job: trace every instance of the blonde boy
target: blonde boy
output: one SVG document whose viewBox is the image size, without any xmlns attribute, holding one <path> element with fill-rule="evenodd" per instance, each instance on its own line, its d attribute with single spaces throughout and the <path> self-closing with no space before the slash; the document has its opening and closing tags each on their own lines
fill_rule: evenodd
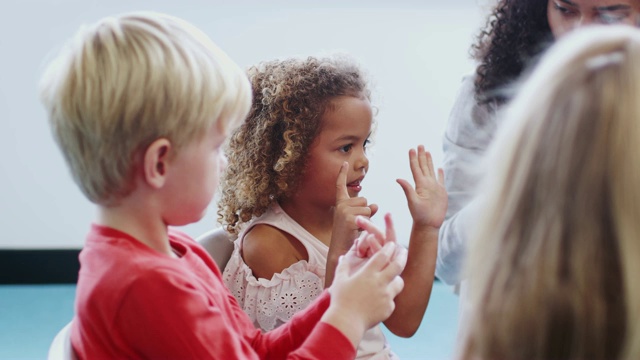
<svg viewBox="0 0 640 360">
<path fill-rule="evenodd" d="M 138 13 L 106 18 L 80 31 L 48 68 L 41 82 L 41 93 L 55 138 L 65 157 L 74 179 L 86 197 L 97 205 L 98 213 L 80 256 L 81 268 L 77 287 L 76 312 L 71 331 L 72 346 L 79 358 L 221 358 L 354 358 L 357 344 L 365 330 L 387 317 L 393 309 L 393 298 L 402 288 L 402 280 L 397 276 L 403 268 L 406 255 L 391 243 L 363 264 L 352 252 L 338 266 L 335 284 L 306 311 L 297 316 L 286 326 L 265 334 L 256 329 L 222 284 L 219 270 L 204 249 L 186 235 L 168 227 L 199 221 L 217 188 L 219 174 L 226 164 L 220 148 L 228 133 L 243 121 L 249 109 L 251 98 L 250 85 L 242 70 L 196 28 L 182 20 L 162 14 Z"/>
</svg>

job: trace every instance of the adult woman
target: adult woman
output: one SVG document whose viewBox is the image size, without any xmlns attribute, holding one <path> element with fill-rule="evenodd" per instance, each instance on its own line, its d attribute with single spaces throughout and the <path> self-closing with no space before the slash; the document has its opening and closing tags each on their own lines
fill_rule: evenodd
<svg viewBox="0 0 640 360">
<path fill-rule="evenodd" d="M 640 13 L 640 0 L 500 0 L 494 8 L 472 49 L 473 56 L 479 63 L 474 74 L 464 78 L 457 100 L 452 110 L 444 138 L 444 168 L 446 175 L 446 186 L 449 196 L 449 205 L 446 219 L 441 228 L 439 240 L 436 276 L 448 284 L 456 284 L 463 280 L 460 274 L 470 227 L 475 219 L 473 199 L 476 185 L 480 177 L 478 165 L 500 124 L 496 113 L 509 99 L 509 94 L 503 90 L 507 85 L 519 78 L 532 61 L 555 40 L 575 28 L 593 24 L 625 23 L 635 24 Z"/>
<path fill-rule="evenodd" d="M 640 191 L 637 186 L 640 181 L 640 107 L 637 100 L 640 96 L 640 30 L 621 26 L 581 30 L 562 39 L 546 53 L 505 111 L 507 122 L 500 130 L 486 160 L 493 168 L 483 183 L 482 192 L 477 201 L 486 211 L 471 238 L 466 272 L 470 274 L 469 299 L 471 315 L 461 357 L 466 359 L 639 359 L 640 285 L 637 280 L 640 263 Z"/>
</svg>

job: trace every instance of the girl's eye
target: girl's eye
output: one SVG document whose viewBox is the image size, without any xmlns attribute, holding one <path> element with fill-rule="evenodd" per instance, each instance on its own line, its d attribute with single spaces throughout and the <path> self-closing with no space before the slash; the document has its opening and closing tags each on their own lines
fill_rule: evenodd
<svg viewBox="0 0 640 360">
<path fill-rule="evenodd" d="M 350 151 L 351 150 L 353 145 L 351 144 L 347 144 L 349 145 L 346 145 L 340 148 L 340 151 L 345 152 L 345 153 Z"/>
<path fill-rule="evenodd" d="M 367 149 L 371 142 L 368 138 L 367 140 L 364 141 L 363 146 L 364 149 Z"/>
</svg>

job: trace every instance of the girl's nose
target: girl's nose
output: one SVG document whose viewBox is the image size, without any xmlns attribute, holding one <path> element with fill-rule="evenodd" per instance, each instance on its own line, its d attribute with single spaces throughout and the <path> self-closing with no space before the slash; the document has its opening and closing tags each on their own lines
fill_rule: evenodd
<svg viewBox="0 0 640 360">
<path fill-rule="evenodd" d="M 361 151 L 357 156 L 354 162 L 354 168 L 357 170 L 363 169 L 366 171 L 368 170 L 369 162 L 368 158 L 365 152 Z"/>
</svg>

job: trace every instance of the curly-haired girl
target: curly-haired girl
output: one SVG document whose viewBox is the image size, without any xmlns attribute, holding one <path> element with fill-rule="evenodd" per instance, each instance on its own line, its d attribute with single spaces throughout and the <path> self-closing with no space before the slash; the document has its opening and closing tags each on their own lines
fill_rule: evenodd
<svg viewBox="0 0 640 360">
<path fill-rule="evenodd" d="M 640 0 L 500 0 L 495 6 L 471 51 L 478 64 L 475 74 L 465 77 L 450 116 L 443 142 L 444 158 L 444 169 L 447 174 L 447 190 L 449 194 L 449 207 L 440 234 L 436 272 L 438 278 L 449 284 L 456 284 L 463 280 L 460 275 L 470 223 L 475 219 L 473 207 L 474 189 L 480 177 L 477 166 L 500 125 L 495 114 L 509 99 L 509 93 L 504 88 L 519 78 L 527 67 L 556 39 L 574 28 L 591 24 L 625 23 L 634 24 L 640 13 Z"/>
<path fill-rule="evenodd" d="M 233 253 L 224 272 L 224 280 L 243 308 L 261 329 L 269 330 L 286 322 L 296 312 L 304 308 L 331 283 L 338 258 L 347 251 L 358 235 L 357 216 L 372 217 L 378 208 L 358 195 L 369 166 L 366 150 L 372 130 L 374 112 L 370 102 L 370 91 L 364 75 L 355 62 L 346 57 L 334 56 L 325 58 L 297 58 L 264 62 L 248 70 L 253 89 L 253 104 L 247 120 L 232 136 L 227 151 L 229 162 L 222 184 L 219 217 L 227 231 L 238 235 Z M 430 154 L 421 146 L 410 151 L 411 168 L 416 185 L 415 190 L 406 180 L 398 180 L 406 194 L 414 222 L 410 242 L 408 263 L 402 277 L 406 284 L 405 289 L 396 299 L 396 310 L 385 323 L 391 331 L 401 336 L 410 336 L 417 330 L 427 306 L 434 276 L 438 231 L 446 211 L 446 195 L 443 176 L 435 174 Z M 378 326 L 368 331 L 358 349 L 358 358 L 395 358 Z"/>
</svg>

